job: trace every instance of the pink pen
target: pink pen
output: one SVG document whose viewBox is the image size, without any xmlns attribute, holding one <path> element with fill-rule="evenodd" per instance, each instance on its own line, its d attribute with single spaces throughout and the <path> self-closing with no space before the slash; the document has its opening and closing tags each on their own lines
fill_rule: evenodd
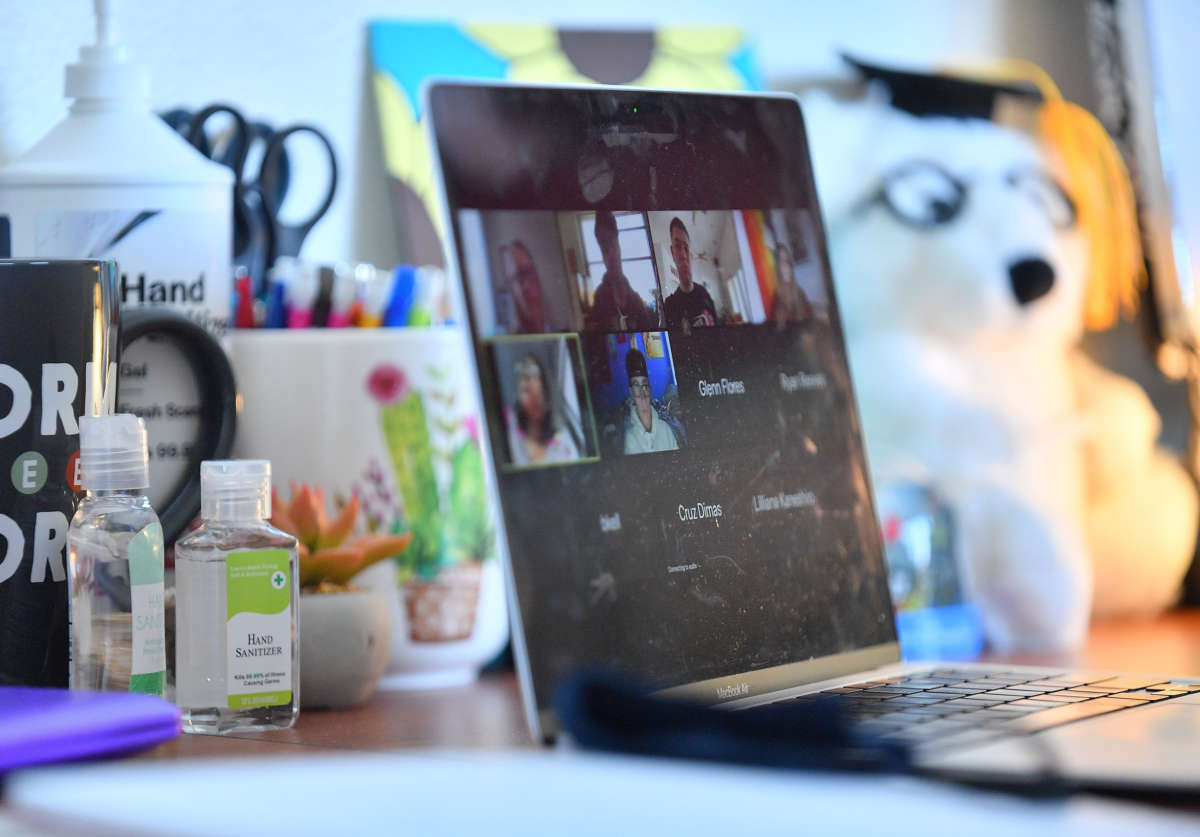
<svg viewBox="0 0 1200 837">
<path fill-rule="evenodd" d="M 300 263 L 295 277 L 287 289 L 288 315 L 288 328 L 309 328 L 312 323 L 313 307 L 319 291 L 319 274 L 310 264 Z"/>
<path fill-rule="evenodd" d="M 358 295 L 358 289 L 354 270 L 345 264 L 336 266 L 330 300 L 330 309 L 327 324 L 328 328 L 345 328 L 350 326 L 352 311 Z"/>
</svg>

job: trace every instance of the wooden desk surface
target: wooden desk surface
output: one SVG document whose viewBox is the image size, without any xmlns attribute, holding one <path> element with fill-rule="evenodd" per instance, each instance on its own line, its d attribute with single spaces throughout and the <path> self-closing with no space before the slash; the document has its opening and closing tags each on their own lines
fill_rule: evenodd
<svg viewBox="0 0 1200 837">
<path fill-rule="evenodd" d="M 263 733 L 236 733 L 223 736 L 183 735 L 144 754 L 140 757 L 171 759 L 196 756 L 285 755 L 335 750 L 387 750 L 433 748 L 448 749 L 499 749 L 534 745 L 526 726 L 515 676 L 510 672 L 488 673 L 471 685 L 430 691 L 378 691 L 364 706 L 342 711 L 302 711 L 293 729 Z"/>
<path fill-rule="evenodd" d="M 526 727 L 515 677 L 510 672 L 484 675 L 477 683 L 460 688 L 418 692 L 380 691 L 363 707 L 345 711 L 302 711 L 294 729 L 275 733 L 246 733 L 221 737 L 184 735 L 141 756 L 147 759 L 175 759 L 184 757 L 301 754 L 334 750 L 390 750 L 415 748 L 492 749 L 534 746 Z M 1152 620 L 1124 620 L 1093 625 L 1086 647 L 1073 654 L 989 658 L 1010 662 L 1139 673 L 1200 676 L 1200 610 L 1180 610 Z"/>
</svg>

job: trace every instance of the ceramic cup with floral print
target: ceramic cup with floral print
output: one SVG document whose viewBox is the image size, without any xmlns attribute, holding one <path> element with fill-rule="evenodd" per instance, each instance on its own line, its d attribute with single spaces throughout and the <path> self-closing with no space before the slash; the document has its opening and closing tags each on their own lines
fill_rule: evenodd
<svg viewBox="0 0 1200 837">
<path fill-rule="evenodd" d="M 377 532 L 412 532 L 413 543 L 397 561 L 377 565 L 355 579 L 360 586 L 394 590 L 391 666 L 382 686 L 432 686 L 467 681 L 505 645 L 507 630 L 502 576 L 496 554 L 495 529 L 471 390 L 472 372 L 460 332 L 448 328 L 321 331 L 241 331 L 231 335 L 231 352 L 242 404 L 234 456 L 270 459 L 277 484 L 320 483 L 334 501 L 357 495 L 364 527 Z"/>
</svg>

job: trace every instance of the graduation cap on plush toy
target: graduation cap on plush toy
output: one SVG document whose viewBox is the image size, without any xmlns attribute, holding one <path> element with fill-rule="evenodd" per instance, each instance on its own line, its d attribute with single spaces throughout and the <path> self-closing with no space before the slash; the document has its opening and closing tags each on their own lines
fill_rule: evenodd
<svg viewBox="0 0 1200 837">
<path fill-rule="evenodd" d="M 1103 126 L 1086 109 L 1065 100 L 1048 74 L 1030 61 L 997 61 L 976 72 L 922 73 L 870 64 L 843 53 L 842 57 L 864 82 L 882 85 L 889 92 L 891 106 L 918 117 L 943 117 L 985 120 L 1027 129 L 1063 161 L 1067 179 L 1066 187 L 1075 203 L 1079 223 L 1088 238 L 1091 271 L 1085 317 L 1089 328 L 1102 329 L 1114 324 L 1121 310 L 1136 312 L 1139 292 L 1146 279 L 1132 185 L 1122 157 Z"/>
<path fill-rule="evenodd" d="M 862 81 L 881 85 L 889 91 L 891 106 L 918 117 L 940 116 L 997 120 L 1007 103 L 1014 102 L 1032 110 L 1043 102 L 1043 96 L 1036 86 L 1029 84 L 998 82 L 956 75 L 922 73 L 885 67 L 865 62 L 843 53 L 842 58 L 854 69 Z"/>
</svg>

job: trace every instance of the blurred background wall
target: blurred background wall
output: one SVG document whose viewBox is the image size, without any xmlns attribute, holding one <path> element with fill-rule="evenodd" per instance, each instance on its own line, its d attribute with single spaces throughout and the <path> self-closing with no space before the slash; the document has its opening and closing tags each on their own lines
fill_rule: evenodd
<svg viewBox="0 0 1200 837">
<path fill-rule="evenodd" d="M 379 17 L 426 17 L 431 5 L 407 0 L 204 0 L 126 0 L 118 3 L 120 38 L 152 74 L 152 104 L 157 110 L 222 100 L 234 103 L 248 115 L 283 124 L 299 120 L 314 122 L 329 133 L 339 152 L 344 178 L 333 208 L 306 241 L 304 255 L 315 260 L 357 259 L 386 265 L 398 261 L 373 111 L 366 80 L 365 23 Z M 1020 57 L 1037 61 L 1056 78 L 1066 96 L 1090 108 L 1094 98 L 1084 36 L 1085 0 L 921 0 L 912 3 L 893 0 L 701 0 L 654 4 L 633 0 L 569 4 L 547 0 L 512 0 L 504 5 L 473 0 L 443 0 L 435 6 L 440 19 L 547 21 L 579 26 L 643 26 L 658 23 L 733 23 L 741 26 L 753 40 L 763 75 L 771 86 L 791 88 L 815 78 L 842 75 L 837 53 L 842 48 L 875 60 L 924 65 L 970 57 Z M 66 111 L 62 92 L 63 66 L 76 58 L 78 46 L 93 42 L 92 0 L 0 0 L 0 164 L 21 153 L 43 135 Z"/>
</svg>

